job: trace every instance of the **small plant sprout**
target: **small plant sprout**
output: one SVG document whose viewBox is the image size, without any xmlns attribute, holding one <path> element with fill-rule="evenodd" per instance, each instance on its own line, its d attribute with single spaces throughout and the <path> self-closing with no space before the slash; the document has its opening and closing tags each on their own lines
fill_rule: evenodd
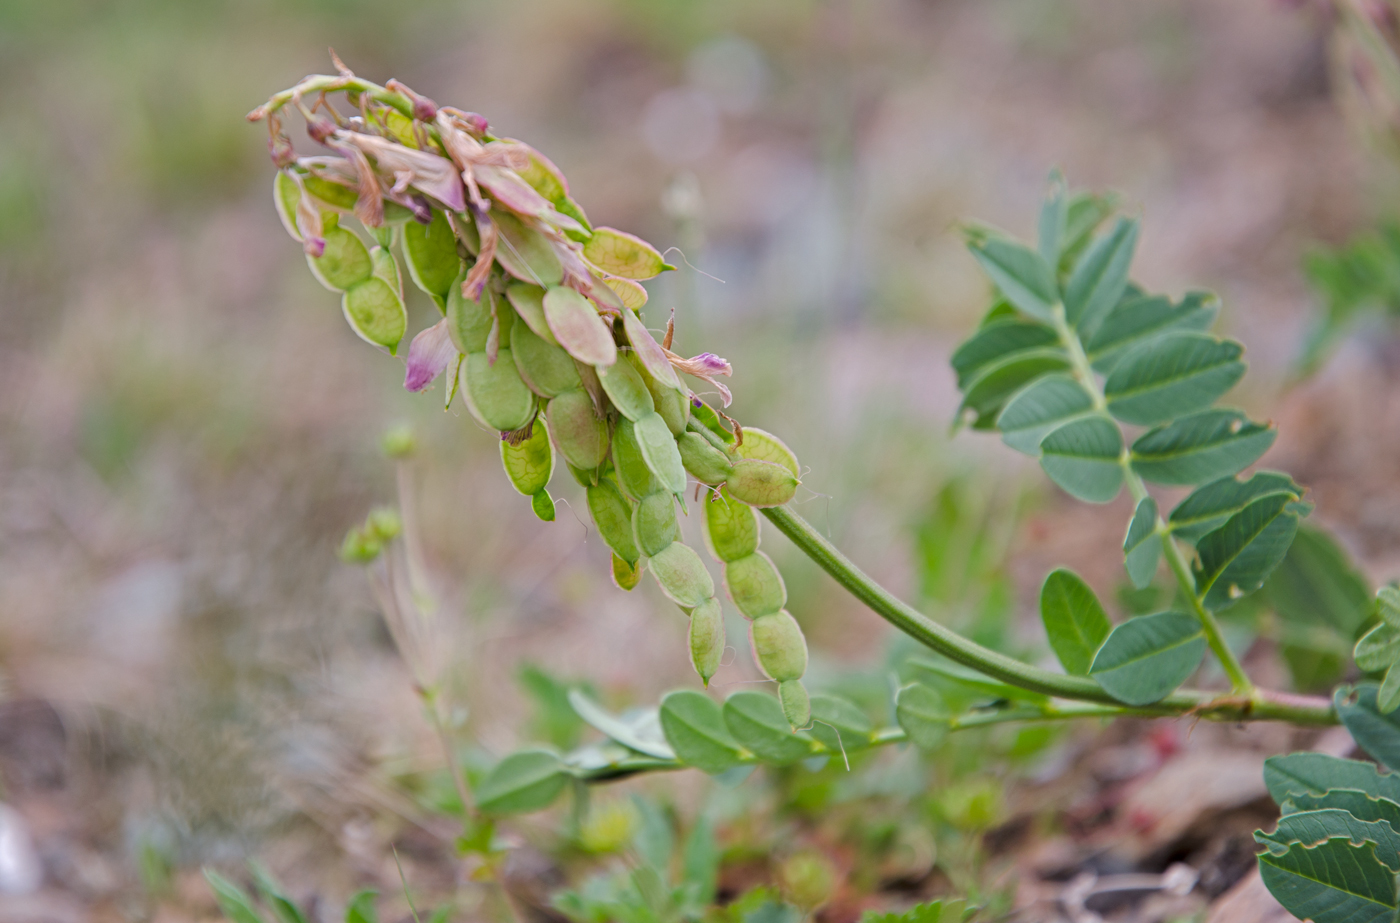
<svg viewBox="0 0 1400 923">
<path fill-rule="evenodd" d="M 580 716 L 612 741 L 567 753 L 533 747 L 505 757 L 475 788 L 475 808 L 483 817 L 545 808 L 569 786 L 688 766 L 713 774 L 750 764 L 787 764 L 897 743 L 938 749 L 952 732 L 996 724 L 1126 716 L 1347 726 L 1364 750 L 1400 770 L 1400 594 L 1382 590 L 1374 626 L 1356 648 L 1356 663 L 1386 680 L 1338 688 L 1330 698 L 1263 689 L 1249 675 L 1221 629 L 1220 615 L 1258 592 L 1287 556 L 1312 505 L 1288 474 L 1249 470 L 1274 443 L 1276 428 L 1220 403 L 1246 372 L 1243 345 L 1211 333 L 1220 302 L 1202 291 L 1174 298 L 1145 291 L 1130 276 L 1139 227 L 1105 196 L 1072 192 L 1053 175 L 1032 246 L 982 226 L 966 229 L 967 245 L 996 290 L 991 309 L 951 359 L 962 401 L 955 419 L 1034 459 L 1064 493 L 1095 505 L 1130 496 L 1120 564 L 1134 587 L 1170 581 L 1177 602 L 1113 625 L 1089 585 L 1066 568 L 1050 573 L 1040 594 L 1044 629 L 1061 669 L 1034 666 L 965 638 L 887 592 L 788 506 L 801 480 L 799 461 L 779 437 L 729 418 L 731 364 L 707 351 L 688 359 L 673 351 L 673 322 L 659 343 L 640 317 L 649 297 L 641 282 L 673 269 L 653 245 L 625 231 L 592 226 L 560 169 L 529 144 L 495 135 L 480 114 L 437 104 L 397 82 L 382 87 L 342 70 L 307 78 L 248 114 L 266 125 L 275 166 L 274 205 L 318 280 L 340 296 L 343 314 L 359 337 L 395 356 L 408 336 L 402 270 L 440 312 L 407 346 L 405 387 L 416 393 L 444 376 L 444 403 L 461 400 L 483 427 L 498 432 L 506 478 L 542 521 L 556 517 L 549 484 L 563 470 L 582 486 L 596 531 L 611 551 L 611 579 L 630 591 L 648 571 L 666 597 L 688 615 L 690 658 L 703 685 L 714 676 L 725 647 L 723 611 L 709 569 L 680 536 L 678 511 L 693 478 L 702 488 L 704 545 L 720 567 L 724 594 L 747 620 L 755 660 L 778 694 L 741 690 L 722 703 L 696 688 L 671 692 L 656 709 L 617 717 L 581 695 L 571 699 Z M 1285 813 L 1274 833 L 1258 833 L 1264 882 L 1291 912 L 1317 920 L 1395 920 L 1400 780 L 1367 764 L 1314 754 L 1271 758 L 1265 782 Z M 760 515 L 858 600 L 939 656 L 935 673 L 977 694 L 955 700 L 922 680 L 898 689 L 889 709 L 897 724 L 880 727 L 852 701 L 806 689 L 807 645 L 780 571 L 760 547 Z M 373 513 L 345 539 L 345 560 L 369 565 L 388 609 L 402 609 L 420 580 L 387 553 L 412 538 L 412 526 L 388 510 Z M 783 883 L 807 910 L 829 899 L 829 868 L 799 854 L 785 864 Z M 288 109 L 299 113 L 318 152 L 299 155 L 283 130 Z M 1209 658 L 1223 671 L 1228 689 L 1185 688 Z M 386 437 L 385 450 L 402 465 L 413 449 L 410 435 Z M 718 408 L 693 393 L 692 380 L 719 390 Z"/>
</svg>

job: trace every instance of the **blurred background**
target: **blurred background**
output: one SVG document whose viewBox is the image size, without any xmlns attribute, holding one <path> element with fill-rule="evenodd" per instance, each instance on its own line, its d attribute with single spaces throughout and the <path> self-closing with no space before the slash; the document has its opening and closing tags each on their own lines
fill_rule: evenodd
<svg viewBox="0 0 1400 923">
<path fill-rule="evenodd" d="M 359 342 L 276 220 L 263 130 L 242 116 L 272 93 L 329 66 L 329 45 L 361 76 L 400 79 L 437 101 L 486 114 L 496 133 L 529 141 L 561 166 L 591 219 L 682 250 L 681 270 L 653 281 L 646 319 L 658 328 L 674 306 L 678 352 L 714 351 L 734 362 L 735 417 L 781 435 L 807 468 L 798 508 L 889 588 L 984 642 L 1035 660 L 1046 651 L 1034 604 L 1044 573 L 1063 563 L 1131 612 L 1116 555 L 1129 501 L 1092 509 L 1055 493 L 1033 465 L 983 435 L 948 436 L 958 399 L 947 358 L 985 310 L 988 292 L 956 229 L 974 218 L 1029 237 L 1048 170 L 1058 165 L 1076 187 L 1112 188 L 1144 223 L 1135 276 L 1149 290 L 1215 289 L 1225 302 L 1219 330 L 1246 342 L 1252 372 L 1233 400 L 1282 429 L 1264 464 L 1292 471 L 1371 583 L 1400 572 L 1400 347 L 1381 321 L 1334 339 L 1300 380 L 1298 360 L 1326 297 L 1304 274 L 1306 255 L 1366 233 L 1394 212 L 1395 167 L 1349 91 L 1327 8 L 1266 0 L 1096 3 L 1089 0 L 430 0 L 401 4 L 343 0 L 6 0 L 0 4 L 0 785 L 0 920 L 189 920 L 218 918 L 198 868 L 262 856 L 297 896 L 335 907 L 368 882 L 396 901 L 402 881 L 473 916 L 471 890 L 433 806 L 443 795 L 441 751 L 361 573 L 336 557 L 341 537 L 372 505 L 397 502 L 398 474 L 377 446 L 386 427 L 410 424 L 421 448 L 407 475 L 439 608 L 433 644 L 449 663 L 449 698 L 465 760 L 477 767 L 533 738 L 567 745 L 584 731 L 558 704 L 568 683 L 585 682 L 610 706 L 653 703 L 663 690 L 692 683 L 681 620 L 649 580 L 630 595 L 615 589 L 573 483 L 557 477 L 559 519 L 541 524 L 500 474 L 496 437 L 439 398 L 402 391 L 402 365 Z M 1286 735 L 1180 726 L 1105 741 L 1094 728 L 1033 739 L 1002 737 L 932 770 L 945 797 L 927 815 L 962 832 L 1001 828 L 1027 811 L 1012 779 L 1048 782 L 1092 751 L 1159 761 L 1185 746 L 1267 751 Z M 767 540 L 813 648 L 812 686 L 881 669 L 892 633 L 769 531 Z M 734 829 L 753 787 L 787 800 L 757 844 L 798 836 L 855 869 L 848 827 L 822 827 L 846 797 L 899 797 L 910 769 L 895 756 L 885 774 L 856 793 L 755 780 L 713 809 Z M 931 894 L 960 875 L 936 832 L 890 828 L 890 859 L 843 898 L 855 913 L 888 886 Z M 536 915 L 579 872 L 551 845 L 551 820 L 520 823 L 513 879 Z M 689 817 L 714 785 L 693 774 L 608 788 L 596 797 L 625 807 L 636 792 Z M 733 611 L 736 654 L 715 680 L 720 695 L 756 679 Z M 410 291 L 410 333 L 429 321 L 431 303 Z M 1267 636 L 1252 657 L 1275 664 Z"/>
</svg>

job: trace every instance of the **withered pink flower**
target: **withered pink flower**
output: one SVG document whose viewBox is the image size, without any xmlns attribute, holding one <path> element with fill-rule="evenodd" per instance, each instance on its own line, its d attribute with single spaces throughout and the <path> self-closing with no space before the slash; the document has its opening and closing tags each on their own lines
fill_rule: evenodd
<svg viewBox="0 0 1400 923">
<path fill-rule="evenodd" d="M 728 387 L 718 381 L 716 376 L 732 376 L 732 366 L 727 360 L 707 352 L 688 359 L 682 357 L 666 349 L 666 355 L 674 368 L 707 382 L 716 388 L 721 395 L 723 406 L 728 407 L 732 401 L 732 395 Z"/>
<path fill-rule="evenodd" d="M 465 193 L 460 175 L 452 161 L 431 152 L 418 150 L 380 136 L 346 131 L 336 133 L 336 140 L 352 145 L 373 158 L 381 171 L 393 177 L 392 190 L 395 194 L 404 194 L 409 186 L 436 199 L 452 211 L 459 212 L 465 209 Z"/>
<path fill-rule="evenodd" d="M 498 230 L 484 209 L 473 203 L 469 205 L 478 233 L 480 244 L 476 261 L 468 273 L 462 284 L 462 295 L 472 301 L 479 301 L 488 278 L 494 261 L 498 243 Z"/>
<path fill-rule="evenodd" d="M 354 215 L 368 227 L 380 227 L 383 223 L 383 194 L 379 179 L 368 159 L 359 148 L 336 137 L 347 133 L 338 131 L 323 142 L 333 150 L 343 155 L 353 169 L 355 175 L 358 198 L 354 208 Z"/>
<path fill-rule="evenodd" d="M 405 388 L 412 392 L 420 392 L 445 371 L 457 355 L 457 350 L 450 337 L 448 329 L 448 322 L 445 318 L 436 324 L 420 332 L 412 340 L 406 362 Z"/>
</svg>

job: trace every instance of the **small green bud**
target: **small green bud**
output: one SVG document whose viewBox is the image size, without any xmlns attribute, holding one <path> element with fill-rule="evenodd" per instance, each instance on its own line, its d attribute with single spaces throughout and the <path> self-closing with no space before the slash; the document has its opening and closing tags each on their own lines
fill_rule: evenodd
<svg viewBox="0 0 1400 923">
<path fill-rule="evenodd" d="M 380 446 L 383 453 L 390 459 L 399 460 L 408 458 L 415 454 L 417 449 L 416 438 L 411 427 L 405 423 L 393 427 L 385 432 L 381 438 Z"/>
<path fill-rule="evenodd" d="M 654 577 L 665 595 L 683 609 L 694 609 L 713 596 L 714 587 L 712 579 L 697 554 L 682 542 L 676 541 L 651 557 L 649 567 Z"/>
<path fill-rule="evenodd" d="M 733 472 L 726 483 L 727 490 L 734 498 L 754 507 L 771 507 L 784 505 L 792 499 L 800 482 L 787 467 L 773 462 L 742 458 L 735 463 Z"/>
<path fill-rule="evenodd" d="M 616 586 L 625 591 L 630 591 L 635 588 L 640 580 L 643 566 L 640 560 L 635 564 L 629 564 L 615 553 L 612 556 L 612 578 Z"/>
<path fill-rule="evenodd" d="M 727 456 L 712 445 L 700 434 L 692 432 L 683 432 L 675 438 L 684 467 L 696 480 L 708 485 L 718 485 L 724 483 L 733 473 L 733 464 Z"/>
<path fill-rule="evenodd" d="M 659 552 L 678 538 L 679 534 L 674 498 L 661 490 L 640 498 L 633 511 L 633 530 L 637 545 L 641 552 L 649 557 Z"/>
<path fill-rule="evenodd" d="M 640 556 L 633 534 L 631 506 L 610 480 L 604 480 L 588 488 L 586 493 L 588 506 L 601 537 L 617 556 L 630 565 L 635 565 Z"/>
<path fill-rule="evenodd" d="M 549 432 L 556 446 L 569 464 L 579 469 L 596 469 L 608 455 L 609 435 L 606 421 L 598 418 L 591 398 L 582 388 L 561 393 L 549 401 L 546 411 Z"/>
<path fill-rule="evenodd" d="M 730 598 L 743 615 L 751 619 L 775 613 L 782 609 L 786 602 L 785 585 L 779 572 L 769 557 L 760 551 L 724 564 L 724 584 Z"/>
<path fill-rule="evenodd" d="M 365 525 L 365 531 L 383 543 L 388 543 L 401 534 L 403 526 L 399 513 L 391 507 L 379 507 L 369 512 Z"/>
<path fill-rule="evenodd" d="M 805 687 L 800 680 L 789 680 L 779 684 L 779 699 L 786 719 L 794 730 L 808 726 L 811 722 L 810 698 Z"/>
<path fill-rule="evenodd" d="M 723 614 L 719 601 L 712 597 L 690 611 L 689 644 L 692 665 L 706 686 L 718 669 L 723 655 L 725 643 Z"/>
<path fill-rule="evenodd" d="M 750 626 L 751 645 L 758 665 L 767 677 L 781 683 L 802 678 L 807 664 L 807 650 L 804 636 L 796 620 L 785 609 L 775 613 L 762 616 L 753 620 Z"/>
<path fill-rule="evenodd" d="M 547 490 L 543 489 L 532 495 L 532 510 L 539 519 L 546 522 L 553 522 L 556 517 L 555 503 Z"/>
<path fill-rule="evenodd" d="M 339 553 L 342 560 L 348 564 L 366 565 L 374 561 L 383 550 L 382 542 L 366 529 L 358 527 L 352 529 L 346 534 Z"/>
<path fill-rule="evenodd" d="M 748 556 L 759 548 L 759 525 L 756 512 L 753 508 L 732 498 L 725 487 L 707 497 L 703 502 L 705 539 L 711 555 L 721 562 L 730 562 Z"/>
</svg>

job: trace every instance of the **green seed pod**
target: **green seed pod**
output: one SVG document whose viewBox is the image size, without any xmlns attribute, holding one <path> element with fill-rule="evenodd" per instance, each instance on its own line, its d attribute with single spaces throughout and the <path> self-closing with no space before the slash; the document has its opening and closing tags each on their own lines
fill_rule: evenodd
<svg viewBox="0 0 1400 923">
<path fill-rule="evenodd" d="M 465 270 L 451 285 L 447 298 L 446 311 L 449 334 L 460 353 L 467 354 L 484 351 L 494 321 L 493 304 L 494 296 L 489 287 L 484 290 L 479 301 L 472 301 L 463 296 L 460 283 L 465 277 Z"/>
<path fill-rule="evenodd" d="M 678 538 L 679 534 L 674 497 L 662 490 L 641 497 L 633 511 L 633 530 L 637 546 L 644 555 L 651 556 L 659 552 Z"/>
<path fill-rule="evenodd" d="M 648 468 L 655 474 L 664 489 L 678 495 L 683 495 L 686 487 L 686 473 L 675 441 L 664 421 L 659 415 L 653 412 L 634 421 L 634 431 Z"/>
<path fill-rule="evenodd" d="M 615 553 L 612 556 L 612 577 L 614 584 L 625 591 L 630 591 L 635 588 L 640 580 L 643 565 L 640 560 L 635 564 L 629 564 Z"/>
<path fill-rule="evenodd" d="M 587 488 L 592 486 L 598 483 L 601 473 L 600 469 L 596 468 L 592 469 L 583 469 L 577 468 L 566 461 L 565 465 L 576 482 L 582 487 Z"/>
<path fill-rule="evenodd" d="M 759 525 L 756 512 L 753 508 L 729 496 L 727 488 L 723 488 L 703 501 L 705 515 L 703 520 L 705 541 L 711 555 L 721 562 L 731 562 L 755 553 L 759 545 Z"/>
<path fill-rule="evenodd" d="M 302 242 L 303 237 L 297 225 L 296 218 L 297 207 L 301 199 L 301 188 L 296 179 L 285 170 L 277 170 L 274 182 L 274 201 L 279 218 L 290 236 L 298 242 Z"/>
<path fill-rule="evenodd" d="M 666 596 L 683 609 L 693 609 L 714 595 L 713 581 L 700 559 L 693 550 L 681 542 L 675 541 L 650 558 L 649 567 L 658 584 Z"/>
<path fill-rule="evenodd" d="M 535 411 L 535 398 L 520 377 L 509 349 L 501 349 L 495 362 L 491 363 L 485 351 L 468 354 L 463 364 L 462 383 L 465 397 L 475 416 L 490 428 L 506 432 L 524 427 L 530 420 Z"/>
<path fill-rule="evenodd" d="M 370 253 L 374 277 L 381 279 L 393 289 L 401 301 L 403 297 L 403 289 L 397 261 L 387 245 L 382 245 L 371 248 Z"/>
<path fill-rule="evenodd" d="M 425 226 L 413 220 L 403 227 L 402 247 L 412 282 L 433 299 L 440 311 L 445 311 L 447 296 L 462 270 L 462 260 L 457 249 L 457 240 L 445 213 L 433 208 L 430 224 Z"/>
<path fill-rule="evenodd" d="M 615 554 L 629 565 L 635 566 L 640 557 L 633 535 L 631 506 L 611 482 L 604 480 L 586 490 L 587 500 L 590 512 L 602 538 Z"/>
<path fill-rule="evenodd" d="M 807 650 L 804 636 L 796 620 L 785 610 L 755 618 L 750 625 L 751 644 L 757 663 L 766 676 L 780 683 L 798 679 L 805 673 L 807 662 Z"/>
<path fill-rule="evenodd" d="M 734 452 L 738 457 L 766 461 L 781 465 L 789 470 L 794 478 L 800 478 L 800 471 L 798 461 L 794 453 L 777 436 L 760 429 L 745 426 L 743 442 L 734 448 Z"/>
<path fill-rule="evenodd" d="M 786 719 L 794 730 L 805 727 L 811 723 L 811 717 L 810 698 L 805 687 L 800 680 L 790 680 L 779 684 L 779 698 Z"/>
<path fill-rule="evenodd" d="M 358 198 L 356 189 L 309 174 L 302 177 L 304 188 L 313 196 L 337 211 L 349 212 L 353 210 Z"/>
<path fill-rule="evenodd" d="M 357 335 L 372 344 L 384 347 L 393 355 L 406 330 L 407 313 L 400 295 L 388 282 L 377 276 L 372 276 L 348 289 L 342 297 L 342 307 L 345 318 Z"/>
<path fill-rule="evenodd" d="M 508 287 L 506 293 L 508 299 L 519 315 L 536 335 L 551 345 L 559 345 L 546 320 L 543 305 L 544 289 L 538 286 L 520 282 L 513 282 Z"/>
<path fill-rule="evenodd" d="M 496 208 L 492 210 L 490 215 L 498 233 L 501 245 L 496 252 L 496 260 L 508 273 L 517 279 L 547 286 L 557 285 L 563 280 L 563 267 L 551 243 L 546 237 L 508 210 Z"/>
<path fill-rule="evenodd" d="M 611 365 L 598 368 L 598 375 L 603 388 L 612 403 L 624 417 L 634 422 L 645 416 L 653 414 L 655 409 L 651 394 L 642 378 L 629 362 L 615 362 Z"/>
<path fill-rule="evenodd" d="M 542 489 L 532 496 L 532 510 L 539 519 L 546 522 L 553 522 L 556 517 L 555 503 L 547 490 Z"/>
<path fill-rule="evenodd" d="M 690 401 L 685 391 L 680 386 L 673 373 L 671 377 L 674 385 L 656 377 L 639 347 L 623 355 L 642 378 L 651 394 L 656 411 L 662 415 L 673 435 L 683 432 L 689 419 Z M 660 347 L 652 339 L 649 346 L 660 352 Z M 629 321 L 629 340 L 631 328 L 630 324 L 631 314 L 625 316 Z M 665 368 L 670 368 L 668 361 Z"/>
<path fill-rule="evenodd" d="M 550 329 L 561 346 L 582 363 L 597 367 L 613 365 L 617 359 L 617 349 L 610 330 L 599 315 L 596 308 L 578 292 L 563 286 L 556 286 L 547 290 L 543 298 L 544 313 Z"/>
<path fill-rule="evenodd" d="M 552 398 L 565 391 L 582 388 L 582 382 L 573 359 L 559 346 L 550 344 L 539 337 L 527 323 L 513 323 L 510 336 L 510 345 L 518 370 L 528 387 L 537 394 L 547 399 Z"/>
<path fill-rule="evenodd" d="M 754 507 L 771 507 L 784 505 L 792 499 L 800 482 L 785 466 L 771 462 L 742 458 L 735 463 L 733 471 L 725 486 L 733 497 Z"/>
<path fill-rule="evenodd" d="M 744 616 L 754 619 L 775 613 L 782 609 L 787 600 L 785 586 L 779 571 L 768 556 L 761 552 L 756 552 L 728 563 L 724 567 L 724 584 L 729 597 Z"/>
<path fill-rule="evenodd" d="M 692 665 L 706 686 L 719 667 L 725 645 L 723 614 L 718 600 L 712 597 L 690 611 L 689 645 Z"/>
<path fill-rule="evenodd" d="M 732 432 L 726 428 L 715 410 L 701 400 L 698 405 L 691 403 L 690 410 L 692 418 L 708 432 L 712 434 L 726 445 L 732 447 L 736 440 Z"/>
<path fill-rule="evenodd" d="M 636 435 L 634 424 L 625 417 L 618 421 L 612 440 L 612 458 L 620 486 L 625 494 L 636 500 L 663 489 L 660 482 L 648 467 Z"/>
<path fill-rule="evenodd" d="M 371 226 L 367 226 L 366 230 L 371 234 L 378 246 L 387 250 L 393 246 L 396 240 L 398 228 L 387 223 L 376 227 Z"/>
<path fill-rule="evenodd" d="M 514 446 L 504 439 L 500 442 L 503 466 L 514 488 L 523 495 L 534 497 L 547 486 L 553 473 L 554 453 L 544 422 L 538 418 L 532 427 L 530 436 Z"/>
<path fill-rule="evenodd" d="M 339 553 L 342 560 L 347 563 L 354 564 L 368 564 L 374 561 L 383 550 L 383 542 L 370 531 L 356 526 L 346 534 Z"/>
<path fill-rule="evenodd" d="M 702 483 L 709 485 L 718 485 L 726 481 L 732 473 L 733 465 L 727 456 L 712 445 L 700 434 L 692 432 L 683 432 L 675 438 L 685 470 Z"/>
<path fill-rule="evenodd" d="M 345 291 L 373 277 L 373 267 L 368 250 L 356 234 L 333 223 L 332 216 L 326 216 L 326 225 L 324 230 L 325 248 L 320 257 L 307 256 L 307 260 L 314 276 L 328 289 L 339 292 Z"/>
<path fill-rule="evenodd" d="M 592 400 L 584 389 L 577 389 L 561 393 L 549 401 L 546 410 L 548 428 L 556 447 L 570 465 L 580 469 L 596 469 L 607 457 L 609 446 L 608 424 L 596 415 Z"/>
</svg>

